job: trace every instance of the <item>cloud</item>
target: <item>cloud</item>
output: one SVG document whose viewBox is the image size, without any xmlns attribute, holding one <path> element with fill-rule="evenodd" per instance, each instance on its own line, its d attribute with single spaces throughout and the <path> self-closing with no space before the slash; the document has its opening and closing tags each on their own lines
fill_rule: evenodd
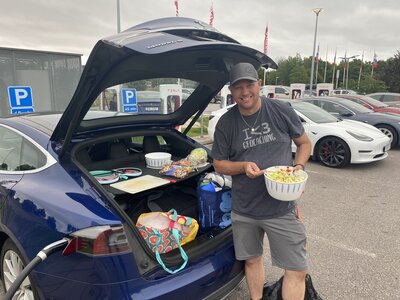
<svg viewBox="0 0 400 300">
<path fill-rule="evenodd" d="M 324 60 L 328 48 L 328 60 L 333 61 L 334 49 L 338 48 L 338 54 L 343 55 L 346 50 L 352 55 L 361 55 L 364 49 L 366 59 L 371 60 L 375 51 L 380 59 L 386 59 L 393 56 L 400 47 L 398 40 L 400 29 L 397 22 L 400 18 L 400 0 L 365 0 L 361 2 L 339 0 L 333 1 L 311 0 L 307 1 L 289 0 L 282 1 L 262 0 L 179 0 L 180 16 L 190 17 L 209 22 L 211 2 L 213 3 L 215 16 L 214 25 L 218 30 L 230 36 L 245 45 L 263 51 L 265 25 L 269 25 L 269 55 L 275 60 L 281 57 L 295 56 L 298 52 L 304 58 L 312 55 L 314 33 L 316 17 L 311 9 L 315 7 L 323 7 L 324 11 L 319 15 L 318 22 L 317 45 L 319 42 L 321 56 Z M 117 33 L 116 0 L 71 0 L 67 1 L 53 0 L 3 0 L 0 19 L 0 47 L 24 48 L 63 52 L 81 53 L 86 58 L 97 41 L 103 37 Z M 172 0 L 154 0 L 138 1 L 120 0 L 121 16 L 121 26 L 123 30 L 142 22 L 157 18 L 175 16 L 175 8 Z"/>
</svg>

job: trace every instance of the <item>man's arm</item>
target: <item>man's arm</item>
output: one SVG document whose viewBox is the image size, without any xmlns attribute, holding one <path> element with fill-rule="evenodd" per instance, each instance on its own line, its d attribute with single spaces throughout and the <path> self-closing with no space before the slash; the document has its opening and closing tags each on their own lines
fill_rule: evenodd
<svg viewBox="0 0 400 300">
<path fill-rule="evenodd" d="M 301 165 L 304 166 L 309 159 L 311 154 L 311 149 L 312 147 L 311 142 L 308 137 L 306 133 L 303 133 L 300 137 L 296 138 L 293 139 L 294 143 L 296 144 L 297 148 L 295 156 L 294 165 L 299 164 L 294 168 L 297 170 L 302 168 Z"/>
<path fill-rule="evenodd" d="M 265 172 L 262 170 L 260 170 L 258 166 L 253 162 L 249 162 L 245 161 L 241 162 L 234 162 L 227 160 L 218 160 L 214 159 L 213 163 L 215 171 L 222 174 L 228 175 L 232 175 L 245 174 L 250 178 L 254 178 L 263 174 Z"/>
</svg>

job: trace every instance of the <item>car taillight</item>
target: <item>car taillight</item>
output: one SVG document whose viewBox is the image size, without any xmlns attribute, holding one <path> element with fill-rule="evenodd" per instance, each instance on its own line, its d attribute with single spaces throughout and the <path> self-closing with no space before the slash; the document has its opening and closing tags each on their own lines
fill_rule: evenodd
<svg viewBox="0 0 400 300">
<path fill-rule="evenodd" d="M 118 254 L 130 252 L 131 250 L 122 226 L 117 226 L 113 227 L 109 226 L 96 226 L 77 231 L 71 234 L 71 240 L 63 252 L 63 255 L 68 255 L 75 252 L 93 256 L 103 255 Z"/>
</svg>

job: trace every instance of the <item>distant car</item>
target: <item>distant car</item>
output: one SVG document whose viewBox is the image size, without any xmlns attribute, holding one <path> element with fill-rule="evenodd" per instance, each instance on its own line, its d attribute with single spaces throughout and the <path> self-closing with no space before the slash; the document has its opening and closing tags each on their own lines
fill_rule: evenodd
<svg viewBox="0 0 400 300">
<path fill-rule="evenodd" d="M 280 99 L 290 99 L 290 88 L 281 85 L 277 85 L 275 86 L 272 85 L 268 86 L 263 86 L 260 91 L 260 95 L 267 96 L 265 97 L 272 98 L 272 96 L 270 96 L 270 92 L 268 92 L 269 89 L 274 87 L 274 94 L 273 98 Z"/>
<path fill-rule="evenodd" d="M 194 90 L 195 89 L 189 88 L 182 88 L 182 103 L 191 95 Z"/>
<path fill-rule="evenodd" d="M 354 94 L 358 94 L 355 91 L 347 89 L 335 89 L 334 91 L 333 89 L 333 94 L 336 95 L 343 95 Z"/>
<path fill-rule="evenodd" d="M 300 118 L 302 122 L 306 132 L 312 143 L 312 158 L 317 161 L 326 166 L 339 168 L 344 167 L 349 164 L 356 164 L 367 163 L 384 159 L 388 156 L 387 152 L 390 148 L 390 140 L 387 136 L 371 125 L 351 120 L 340 120 L 325 111 L 310 103 L 299 101 L 289 101 Z M 208 128 L 209 137 L 213 140 L 213 135 L 215 130 L 215 126 L 221 116 L 234 106 L 235 104 L 222 109 L 212 112 Z M 296 145 L 292 142 L 292 151 L 296 152 Z"/>
<path fill-rule="evenodd" d="M 337 95 L 336 97 L 344 98 L 350 100 L 354 102 L 362 105 L 376 112 L 380 112 L 385 113 L 400 115 L 400 107 L 394 107 L 384 103 L 371 97 L 362 95 L 354 94 L 349 94 L 347 95 Z"/>
<path fill-rule="evenodd" d="M 343 119 L 350 119 L 367 123 L 376 127 L 388 136 L 391 140 L 391 148 L 399 146 L 400 126 L 400 116 L 392 115 L 384 113 L 379 113 L 372 110 L 350 100 L 336 97 L 316 97 L 314 98 L 302 99 L 316 105 L 337 117 Z"/>
<path fill-rule="evenodd" d="M 377 92 L 377 93 L 368 94 L 366 95 L 389 105 L 394 106 L 400 107 L 400 93 L 381 92 Z"/>
</svg>

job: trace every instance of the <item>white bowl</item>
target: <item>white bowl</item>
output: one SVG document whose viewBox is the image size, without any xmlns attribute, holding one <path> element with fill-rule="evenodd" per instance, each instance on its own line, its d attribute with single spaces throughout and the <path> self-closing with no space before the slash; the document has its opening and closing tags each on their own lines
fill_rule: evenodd
<svg viewBox="0 0 400 300">
<path fill-rule="evenodd" d="M 274 167 L 267 168 L 264 174 L 265 182 L 268 192 L 272 197 L 278 200 L 285 201 L 293 201 L 298 199 L 302 194 L 305 188 L 306 182 L 308 178 L 308 174 L 305 171 L 301 170 L 296 171 L 296 175 L 297 174 L 302 177 L 302 181 L 292 183 L 280 182 L 271 179 L 267 177 L 268 172 L 272 172 L 281 169 L 287 170 L 288 166 L 272 166 Z M 294 168 L 289 166 L 291 172 Z"/>
<path fill-rule="evenodd" d="M 162 152 L 152 152 L 145 155 L 145 157 L 146 163 L 148 168 L 158 169 L 162 169 L 163 166 L 171 162 L 171 155 L 170 153 Z"/>
</svg>

